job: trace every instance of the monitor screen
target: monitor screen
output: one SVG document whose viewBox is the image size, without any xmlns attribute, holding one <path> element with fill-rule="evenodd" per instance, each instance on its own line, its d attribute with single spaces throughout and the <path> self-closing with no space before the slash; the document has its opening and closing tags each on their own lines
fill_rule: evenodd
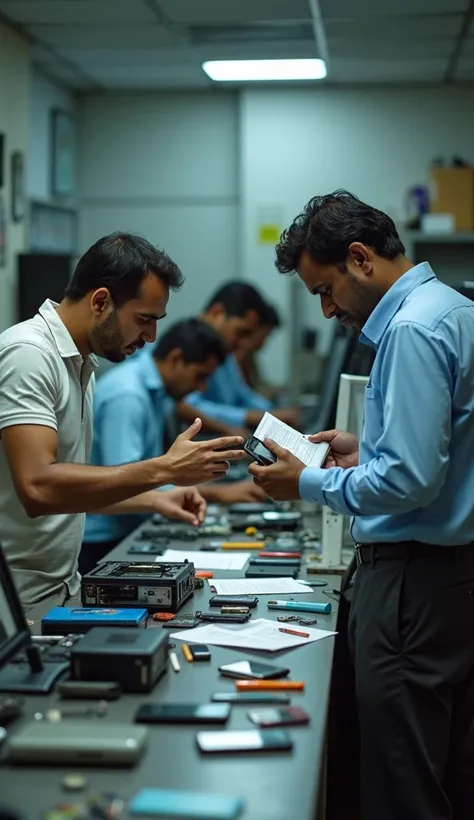
<svg viewBox="0 0 474 820">
<path fill-rule="evenodd" d="M 354 435 L 359 438 L 362 431 L 364 416 L 365 390 L 368 381 L 368 377 L 344 374 L 342 374 L 340 378 L 336 420 L 336 428 Z"/>
<path fill-rule="evenodd" d="M 0 545 L 0 668 L 6 663 L 22 648 L 30 641 L 30 632 L 10 570 Z"/>
</svg>

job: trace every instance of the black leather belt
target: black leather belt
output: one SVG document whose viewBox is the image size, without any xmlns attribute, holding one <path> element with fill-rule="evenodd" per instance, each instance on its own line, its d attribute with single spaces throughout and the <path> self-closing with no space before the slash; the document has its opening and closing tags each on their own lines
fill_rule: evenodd
<svg viewBox="0 0 474 820">
<path fill-rule="evenodd" d="M 472 555 L 474 558 L 474 543 L 455 546 L 445 546 L 433 545 L 412 541 L 408 542 L 363 544 L 356 543 L 355 548 L 357 565 L 367 564 L 372 565 L 379 560 L 405 560 L 415 558 L 434 560 L 457 561 Z"/>
</svg>

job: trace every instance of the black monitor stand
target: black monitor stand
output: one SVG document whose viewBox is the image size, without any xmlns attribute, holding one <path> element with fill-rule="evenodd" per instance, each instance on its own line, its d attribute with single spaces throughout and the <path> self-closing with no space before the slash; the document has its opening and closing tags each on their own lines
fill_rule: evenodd
<svg viewBox="0 0 474 820">
<path fill-rule="evenodd" d="M 49 661 L 43 663 L 38 646 L 31 643 L 24 649 L 25 657 L 18 661 L 13 660 L 6 664 L 0 671 L 0 693 L 46 694 L 50 692 L 55 682 L 69 670 L 69 661 Z"/>
</svg>

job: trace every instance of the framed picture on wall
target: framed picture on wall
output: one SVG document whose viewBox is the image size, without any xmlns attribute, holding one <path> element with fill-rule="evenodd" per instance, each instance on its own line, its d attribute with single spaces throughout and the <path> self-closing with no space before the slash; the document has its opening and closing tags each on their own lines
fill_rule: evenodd
<svg viewBox="0 0 474 820">
<path fill-rule="evenodd" d="M 3 200 L 0 196 L 0 268 L 6 266 L 6 213 Z"/>
<path fill-rule="evenodd" d="M 74 118 L 70 112 L 59 109 L 53 109 L 51 113 L 51 138 L 52 160 L 51 166 L 52 170 L 51 187 L 52 196 L 72 197 L 75 192 L 75 167 L 76 161 L 75 128 Z"/>
<path fill-rule="evenodd" d="M 4 153 L 5 139 L 4 135 L 0 132 L 0 188 L 2 188 L 4 184 Z"/>
<path fill-rule="evenodd" d="M 12 152 L 11 159 L 11 214 L 13 222 L 19 222 L 23 220 L 25 215 L 25 162 L 24 153 L 20 151 Z"/>
</svg>

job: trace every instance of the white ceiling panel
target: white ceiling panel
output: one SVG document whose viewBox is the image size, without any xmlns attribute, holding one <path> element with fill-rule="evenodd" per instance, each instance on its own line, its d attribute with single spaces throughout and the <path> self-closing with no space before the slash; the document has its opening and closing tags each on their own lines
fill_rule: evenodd
<svg viewBox="0 0 474 820">
<path fill-rule="evenodd" d="M 389 22 L 385 18 L 375 17 L 358 17 L 355 21 L 345 20 L 330 20 L 325 22 L 325 29 L 328 37 L 346 38 L 358 39 L 362 37 L 366 39 L 371 38 L 379 42 L 392 42 L 430 37 L 455 37 L 461 29 L 463 19 L 462 15 L 448 15 L 444 17 L 428 17 L 416 16 L 412 18 L 404 17 L 392 17 Z"/>
<path fill-rule="evenodd" d="M 196 25 L 205 24 L 248 23 L 259 21 L 286 19 L 303 20 L 310 18 L 309 5 L 308 0 L 239 0 L 235 2 L 231 0 L 160 0 L 161 7 L 168 17 L 172 20 L 179 23 Z"/>
<path fill-rule="evenodd" d="M 329 52 L 331 56 L 331 60 L 339 58 L 350 58 L 394 61 L 408 59 L 414 60 L 427 58 L 441 60 L 447 59 L 453 50 L 454 42 L 453 38 L 431 38 L 410 40 L 397 38 L 389 41 L 382 41 L 371 38 L 365 39 L 358 38 L 346 39 L 329 39 Z"/>
<path fill-rule="evenodd" d="M 179 65 L 145 67 L 141 66 L 126 67 L 120 66 L 113 68 L 101 66 L 94 69 L 94 75 L 103 86 L 112 89 L 131 89 L 135 88 L 150 89 L 158 87 L 164 88 L 207 87 L 212 83 L 198 65 Z"/>
<path fill-rule="evenodd" d="M 331 60 L 330 73 L 328 80 L 332 82 L 347 83 L 371 83 L 376 84 L 413 82 L 416 76 L 416 82 L 440 82 L 443 78 L 444 64 L 437 60 L 398 60 L 372 59 L 368 57 L 360 60 L 339 58 Z"/>
<path fill-rule="evenodd" d="M 466 11 L 470 0 L 333 0 L 320 0 L 323 18 L 334 19 L 356 19 L 360 16 L 369 15 L 395 16 L 402 15 L 427 15 L 451 13 L 462 13 Z"/>
<path fill-rule="evenodd" d="M 140 0 L 41 0 L 0 0 L 0 11 L 15 19 L 20 23 L 26 25 L 40 24 L 44 25 L 109 24 L 119 21 L 123 23 L 157 23 L 157 16 Z"/>
<path fill-rule="evenodd" d="M 76 49 L 87 48 L 121 49 L 136 48 L 152 48 L 175 43 L 180 39 L 163 27 L 157 24 L 149 25 L 122 25 L 112 24 L 108 26 L 50 26 L 46 25 L 34 26 L 30 28 L 32 34 L 56 47 Z"/>
</svg>

